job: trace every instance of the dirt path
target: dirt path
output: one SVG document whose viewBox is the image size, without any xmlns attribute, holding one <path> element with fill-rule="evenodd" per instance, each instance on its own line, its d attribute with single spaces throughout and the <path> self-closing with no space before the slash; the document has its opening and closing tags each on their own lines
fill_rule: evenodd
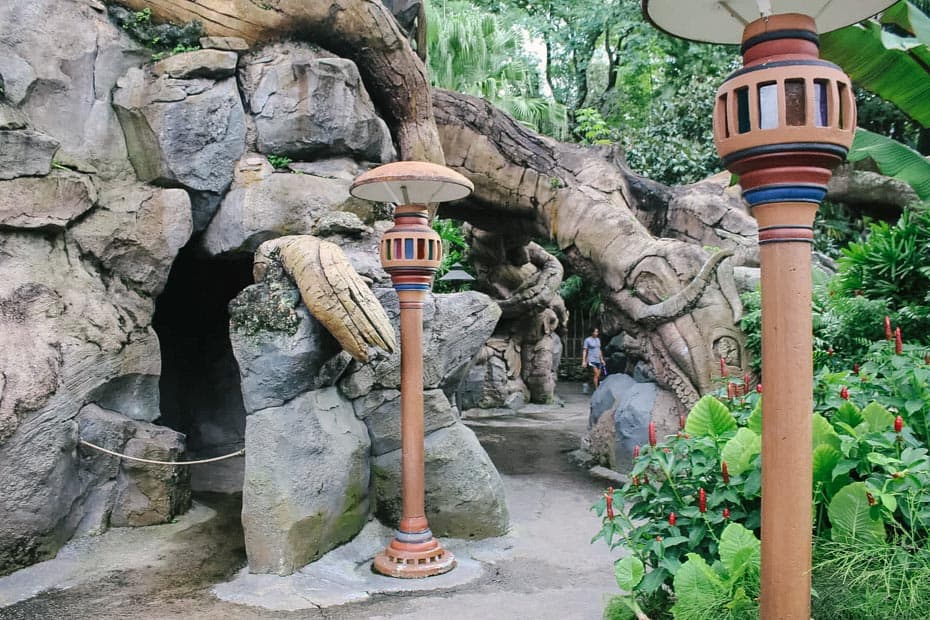
<svg viewBox="0 0 930 620">
<path fill-rule="evenodd" d="M 211 592 L 212 585 L 229 580 L 246 564 L 239 518 L 240 496 L 212 494 L 196 497 L 202 505 L 188 523 L 112 533 L 123 538 L 97 554 L 73 576 L 60 581 L 64 589 L 54 589 L 1 609 L 0 620 L 74 619 L 164 619 L 243 620 L 263 618 L 354 620 L 421 618 L 424 611 L 446 620 L 478 618 L 549 619 L 600 619 L 606 596 L 615 590 L 612 574 L 613 555 L 605 546 L 588 544 L 600 524 L 588 509 L 604 486 L 570 464 L 567 453 L 576 448 L 587 421 L 587 399 L 576 384 L 560 388 L 566 407 L 528 407 L 519 415 L 469 421 L 504 478 L 513 528 L 508 559 L 491 564 L 478 581 L 450 590 L 409 595 L 379 595 L 363 603 L 294 612 L 277 612 L 233 604 L 217 599 Z M 21 576 L 24 583 L 30 582 L 29 574 Z"/>
</svg>

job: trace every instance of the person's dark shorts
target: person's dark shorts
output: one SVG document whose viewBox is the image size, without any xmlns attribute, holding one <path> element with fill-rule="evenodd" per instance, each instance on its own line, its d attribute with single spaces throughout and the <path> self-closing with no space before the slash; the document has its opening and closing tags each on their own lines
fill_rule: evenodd
<svg viewBox="0 0 930 620">
<path fill-rule="evenodd" d="M 600 374 L 602 377 L 607 375 L 607 370 L 605 364 L 602 362 L 589 362 L 589 366 L 596 367 L 600 370 Z"/>
</svg>

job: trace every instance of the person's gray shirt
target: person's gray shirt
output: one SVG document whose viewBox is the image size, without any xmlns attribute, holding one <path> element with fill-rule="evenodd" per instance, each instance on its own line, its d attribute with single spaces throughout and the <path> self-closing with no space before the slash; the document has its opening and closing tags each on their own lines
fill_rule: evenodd
<svg viewBox="0 0 930 620">
<path fill-rule="evenodd" d="M 587 353 L 587 363 L 601 363 L 603 362 L 601 354 L 601 343 L 599 338 L 597 338 L 592 336 L 585 339 L 582 346 Z"/>
</svg>

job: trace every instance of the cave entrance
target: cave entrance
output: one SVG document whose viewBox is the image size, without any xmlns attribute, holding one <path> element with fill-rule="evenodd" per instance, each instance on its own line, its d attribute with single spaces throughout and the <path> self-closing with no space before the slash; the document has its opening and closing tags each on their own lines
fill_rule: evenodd
<svg viewBox="0 0 930 620">
<path fill-rule="evenodd" d="M 238 367 L 232 351 L 228 332 L 229 320 L 227 308 L 229 301 L 252 282 L 252 256 L 247 254 L 218 258 L 204 255 L 195 238 L 179 254 L 172 266 L 166 288 L 156 301 L 153 326 L 160 340 L 162 364 L 160 383 L 161 417 L 157 422 L 187 435 L 187 459 L 209 458 L 233 452 L 244 447 L 246 413 L 241 394 Z M 193 491 L 241 492 L 244 467 L 244 457 L 235 457 L 221 462 L 191 466 L 191 483 Z"/>
</svg>

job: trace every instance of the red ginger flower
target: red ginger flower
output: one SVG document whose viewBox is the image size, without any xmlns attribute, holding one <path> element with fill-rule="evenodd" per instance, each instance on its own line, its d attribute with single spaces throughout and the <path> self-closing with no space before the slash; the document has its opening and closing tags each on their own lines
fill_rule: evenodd
<svg viewBox="0 0 930 620">
<path fill-rule="evenodd" d="M 891 326 L 891 321 L 889 316 L 884 316 L 885 330 L 885 336 L 886 340 L 891 340 L 893 336 Z"/>
<path fill-rule="evenodd" d="M 840 392 L 840 397 L 845 400 L 849 400 L 849 392 L 847 387 L 846 386 L 842 386 Z"/>
<path fill-rule="evenodd" d="M 756 392 L 760 394 L 763 392 L 763 386 L 761 383 L 756 385 Z"/>
<path fill-rule="evenodd" d="M 903 345 L 902 336 L 901 332 L 900 327 L 896 327 L 894 332 L 895 336 L 895 351 L 896 355 L 901 355 L 903 350 Z"/>
<path fill-rule="evenodd" d="M 728 466 L 726 462 L 722 460 L 721 467 L 722 477 L 725 484 L 729 484 L 730 480 L 730 476 L 728 470 Z"/>
<path fill-rule="evenodd" d="M 896 433 L 901 433 L 903 429 L 904 421 L 902 416 L 898 415 L 895 419 L 894 424 L 894 429 Z"/>
<path fill-rule="evenodd" d="M 705 513 L 707 508 L 706 503 L 706 493 L 705 489 L 701 488 L 699 489 L 698 500 L 699 510 L 701 513 Z"/>
<path fill-rule="evenodd" d="M 675 512 L 670 512 L 669 516 L 668 517 L 668 522 L 670 526 L 675 526 L 676 524 L 677 518 Z"/>
<path fill-rule="evenodd" d="M 650 446 L 655 447 L 657 442 L 656 434 L 655 421 L 650 421 L 648 428 L 648 438 Z"/>
<path fill-rule="evenodd" d="M 721 377 L 726 377 L 728 376 L 726 364 L 726 361 L 724 357 L 720 357 L 720 361 Z"/>
<path fill-rule="evenodd" d="M 724 508 L 722 513 L 724 520 L 729 520 L 730 516 L 730 512 L 729 508 Z"/>
<path fill-rule="evenodd" d="M 615 515 L 613 509 L 613 497 L 612 497 L 614 489 L 610 486 L 605 494 L 606 508 L 607 512 L 607 516 L 610 521 L 614 521 Z"/>
</svg>

